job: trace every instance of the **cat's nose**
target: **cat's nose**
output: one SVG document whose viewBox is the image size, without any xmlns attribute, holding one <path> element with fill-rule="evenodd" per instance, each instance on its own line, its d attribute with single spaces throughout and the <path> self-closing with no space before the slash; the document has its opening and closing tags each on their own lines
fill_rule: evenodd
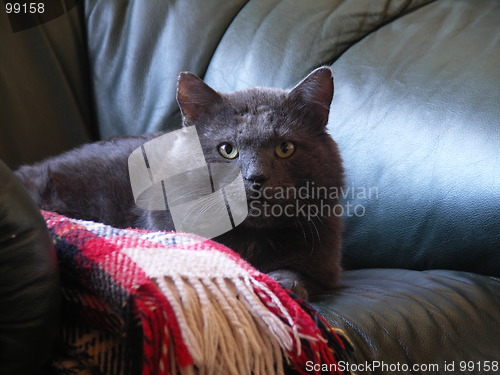
<svg viewBox="0 0 500 375">
<path fill-rule="evenodd" d="M 245 179 L 251 183 L 253 185 L 258 188 L 262 187 L 262 184 L 269 179 L 268 178 L 268 177 L 263 174 L 250 174 L 247 176 L 245 176 Z"/>
</svg>

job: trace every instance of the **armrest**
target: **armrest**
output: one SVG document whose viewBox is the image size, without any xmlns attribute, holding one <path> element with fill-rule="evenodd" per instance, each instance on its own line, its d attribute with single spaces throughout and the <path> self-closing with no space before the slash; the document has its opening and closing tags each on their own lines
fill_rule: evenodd
<svg viewBox="0 0 500 375">
<path fill-rule="evenodd" d="M 57 332 L 59 304 L 59 279 L 54 248 L 44 222 L 38 210 L 20 183 L 2 161 L 0 161 L 0 333 L 0 373 L 20 375 L 36 373 L 48 358 Z"/>
</svg>

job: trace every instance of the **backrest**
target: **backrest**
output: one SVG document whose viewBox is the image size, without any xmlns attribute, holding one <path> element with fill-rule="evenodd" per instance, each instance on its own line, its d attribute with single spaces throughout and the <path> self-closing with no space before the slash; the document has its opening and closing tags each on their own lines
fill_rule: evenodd
<svg viewBox="0 0 500 375">
<path fill-rule="evenodd" d="M 371 196 L 360 195 L 348 200 L 354 206 L 359 205 L 362 217 L 346 217 L 345 250 L 345 265 L 351 267 L 395 267 L 419 269 L 447 268 L 500 276 L 500 69 L 500 30 L 498 26 L 500 4 L 495 1 L 457 1 L 441 0 L 428 5 L 378 30 L 353 47 L 334 64 L 338 90 L 332 108 L 330 125 L 332 134 L 338 139 L 347 170 L 347 185 L 355 189 L 371 187 L 376 189 Z"/>
<path fill-rule="evenodd" d="M 185 0 L 181 1 L 112 1 L 86 0 L 84 12 L 88 44 L 88 53 L 92 74 L 92 81 L 97 118 L 101 138 L 126 134 L 139 134 L 164 129 L 174 129 L 180 125 L 179 110 L 175 99 L 177 78 L 180 71 L 190 71 L 203 77 L 219 41 L 235 16 L 245 4 L 245 0 L 215 1 Z"/>
</svg>

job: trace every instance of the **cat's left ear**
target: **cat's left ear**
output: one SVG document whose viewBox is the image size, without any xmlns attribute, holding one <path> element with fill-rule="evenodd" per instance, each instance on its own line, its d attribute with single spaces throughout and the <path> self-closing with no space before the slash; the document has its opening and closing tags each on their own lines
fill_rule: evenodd
<svg viewBox="0 0 500 375">
<path fill-rule="evenodd" d="M 206 113 L 214 106 L 222 102 L 223 100 L 222 96 L 194 74 L 187 72 L 181 72 L 179 75 L 177 85 L 177 99 L 183 118 L 183 125 L 190 125 L 199 118 L 202 114 Z"/>
<path fill-rule="evenodd" d="M 293 105 L 301 106 L 305 105 L 311 108 L 321 126 L 326 126 L 328 119 L 331 104 L 334 92 L 334 86 L 332 70 L 328 67 L 324 66 L 316 69 L 312 72 L 291 90 L 287 97 Z"/>
</svg>

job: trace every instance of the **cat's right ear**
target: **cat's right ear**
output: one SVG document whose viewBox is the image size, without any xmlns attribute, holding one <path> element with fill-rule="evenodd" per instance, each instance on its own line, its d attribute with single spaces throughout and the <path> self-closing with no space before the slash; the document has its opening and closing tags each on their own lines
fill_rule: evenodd
<svg viewBox="0 0 500 375">
<path fill-rule="evenodd" d="M 223 99 L 220 94 L 209 86 L 194 74 L 187 72 L 181 72 L 179 75 L 177 85 L 177 99 L 183 118 L 183 125 L 189 125 L 196 121 L 202 114 L 206 113 L 215 105 L 221 103 Z"/>
<path fill-rule="evenodd" d="M 334 87 L 333 76 L 331 68 L 325 66 L 316 69 L 312 72 L 291 90 L 289 94 L 289 99 L 294 106 L 301 107 L 301 105 L 309 106 L 313 115 L 315 115 L 317 122 L 320 126 L 326 126 L 328 120 L 331 102 L 332 102 L 334 91 Z"/>
</svg>

